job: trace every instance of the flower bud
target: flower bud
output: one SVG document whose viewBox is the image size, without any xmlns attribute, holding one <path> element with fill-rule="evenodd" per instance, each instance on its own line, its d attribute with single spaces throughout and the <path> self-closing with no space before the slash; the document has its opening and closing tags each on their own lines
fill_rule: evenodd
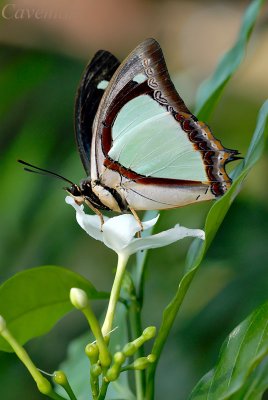
<svg viewBox="0 0 268 400">
<path fill-rule="evenodd" d="M 155 362 L 157 357 L 156 356 L 155 354 L 150 354 L 147 356 L 147 360 L 151 363 L 154 363 Z"/>
<path fill-rule="evenodd" d="M 121 366 L 124 362 L 126 358 L 125 354 L 122 352 L 116 352 L 113 357 L 114 363 L 112 367 L 108 369 L 107 373 L 106 374 L 106 379 L 109 381 L 113 381 L 117 379 L 120 373 Z"/>
<path fill-rule="evenodd" d="M 133 343 L 132 342 L 128 343 L 124 346 L 123 351 L 124 355 L 127 357 L 134 355 L 137 350 L 137 346 Z"/>
<path fill-rule="evenodd" d="M 93 364 L 91 367 L 90 372 L 92 376 L 97 377 L 102 373 L 102 369 L 100 365 L 98 364 Z"/>
<path fill-rule="evenodd" d="M 107 372 L 105 378 L 106 376 L 107 381 L 114 381 L 118 378 L 120 371 L 120 367 L 118 365 L 114 364 L 111 368 L 109 368 Z"/>
<path fill-rule="evenodd" d="M 140 370 L 146 369 L 151 363 L 155 362 L 156 358 L 157 357 L 153 354 L 150 354 L 146 357 L 141 357 L 135 360 L 133 364 L 133 369 Z"/>
<path fill-rule="evenodd" d="M 99 351 L 98 347 L 96 343 L 91 343 L 87 345 L 85 349 L 85 352 L 89 359 L 91 363 L 92 364 L 93 364 L 97 363 L 99 356 Z"/>
<path fill-rule="evenodd" d="M 133 368 L 136 370 L 143 370 L 147 368 L 150 363 L 148 359 L 146 358 L 148 357 L 141 357 L 137 359 L 136 359 L 133 364 Z"/>
<path fill-rule="evenodd" d="M 66 386 L 64 385 L 68 384 L 68 382 L 67 378 L 64 372 L 62 371 L 55 371 L 53 374 L 53 381 L 58 384 L 62 386 Z"/>
<path fill-rule="evenodd" d="M 78 310 L 82 310 L 87 307 L 88 303 L 88 298 L 86 293 L 84 290 L 77 288 L 72 288 L 70 291 L 70 300 L 74 307 L 78 309 Z"/>
<path fill-rule="evenodd" d="M 62 387 L 68 395 L 70 399 L 74 399 L 75 397 L 75 396 L 67 378 L 66 373 L 65 375 L 64 371 L 60 370 L 61 371 L 55 371 L 53 374 L 53 380 L 54 382 Z M 54 399 L 54 398 L 56 399 L 57 398 L 52 395 L 48 396 Z M 62 398 L 61 396 L 60 398 Z"/>
<path fill-rule="evenodd" d="M 156 334 L 156 327 L 152 326 L 145 328 L 142 334 L 143 338 L 144 336 L 145 341 L 152 339 Z"/>
<path fill-rule="evenodd" d="M 124 363 L 125 359 L 126 358 L 124 353 L 122 352 L 116 352 L 114 355 L 114 362 L 115 364 L 119 364 L 120 366 Z"/>
</svg>

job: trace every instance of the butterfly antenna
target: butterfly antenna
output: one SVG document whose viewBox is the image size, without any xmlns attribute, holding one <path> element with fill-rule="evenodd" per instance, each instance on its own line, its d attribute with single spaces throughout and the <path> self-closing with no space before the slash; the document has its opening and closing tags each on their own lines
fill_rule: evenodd
<svg viewBox="0 0 268 400">
<path fill-rule="evenodd" d="M 26 162 L 22 160 L 16 160 L 20 163 L 27 166 L 27 167 L 24 168 L 25 171 L 47 176 L 48 175 L 54 176 L 54 177 L 65 181 L 72 185 L 74 185 L 74 183 L 68 179 L 54 172 L 38 167 Z M 34 169 L 26 168 L 29 167 L 33 168 Z"/>
</svg>

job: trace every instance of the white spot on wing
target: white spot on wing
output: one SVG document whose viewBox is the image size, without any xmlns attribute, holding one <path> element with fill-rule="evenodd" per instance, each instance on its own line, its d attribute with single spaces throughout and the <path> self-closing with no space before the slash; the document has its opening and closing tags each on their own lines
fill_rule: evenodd
<svg viewBox="0 0 268 400">
<path fill-rule="evenodd" d="M 98 83 L 97 88 L 100 89 L 105 90 L 107 87 L 109 83 L 110 82 L 106 80 L 102 80 L 102 81 Z"/>
<path fill-rule="evenodd" d="M 139 84 L 142 83 L 147 80 L 147 76 L 141 73 L 137 74 L 133 79 L 133 81 Z"/>
</svg>

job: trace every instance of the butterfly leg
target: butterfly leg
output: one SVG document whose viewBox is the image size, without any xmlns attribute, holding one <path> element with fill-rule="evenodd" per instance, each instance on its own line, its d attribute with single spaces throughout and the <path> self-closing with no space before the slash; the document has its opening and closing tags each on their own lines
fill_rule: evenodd
<svg viewBox="0 0 268 400">
<path fill-rule="evenodd" d="M 142 232 L 143 230 L 143 226 L 141 221 L 138 215 L 134 209 L 129 206 L 128 207 L 129 209 L 138 223 L 141 229 Z M 140 232 L 138 232 L 139 234 L 139 238 L 140 236 Z"/>
<path fill-rule="evenodd" d="M 104 219 L 102 214 L 98 209 L 93 206 L 89 200 L 85 198 L 85 202 L 89 208 L 99 216 L 101 223 L 101 230 L 102 232 L 102 228 L 104 223 Z"/>
</svg>

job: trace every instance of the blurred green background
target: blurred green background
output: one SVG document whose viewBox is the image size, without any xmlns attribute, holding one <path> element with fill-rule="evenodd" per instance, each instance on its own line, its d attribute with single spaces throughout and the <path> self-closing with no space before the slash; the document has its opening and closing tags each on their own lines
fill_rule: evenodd
<svg viewBox="0 0 268 400">
<path fill-rule="evenodd" d="M 15 18 L 15 10 L 3 16 L 3 8 L 7 3 L 1 2 L 0 52 L 1 182 L 1 208 L 0 275 L 1 283 L 17 272 L 32 267 L 50 264 L 63 266 L 83 274 L 100 290 L 110 290 L 116 260 L 115 256 L 101 244 L 88 238 L 76 223 L 73 210 L 65 204 L 61 181 L 25 173 L 16 161 L 19 158 L 59 173 L 76 182 L 85 176 L 75 145 L 73 130 L 73 106 L 76 89 L 85 64 L 99 48 L 113 51 L 121 60 L 141 41 L 148 37 L 155 37 L 162 46 L 170 72 L 179 92 L 192 110 L 197 87 L 214 69 L 218 59 L 234 42 L 247 1 L 226 2 L 214 1 L 186 1 L 98 0 L 60 1 L 55 5 L 52 1 L 38 0 L 18 0 L 15 9 L 40 9 L 55 13 L 53 18 L 28 18 L 26 11 L 16 14 L 24 18 Z M 158 369 L 156 399 L 185 399 L 196 382 L 215 363 L 220 345 L 227 334 L 258 305 L 267 300 L 268 288 L 268 204 L 267 175 L 268 163 L 267 154 L 249 176 L 240 195 L 232 207 L 209 252 L 191 288 L 179 317 L 172 331 Z M 238 149 L 244 154 L 253 132 L 259 107 L 268 96 L 268 34 L 266 6 L 259 18 L 243 65 L 229 84 L 209 123 L 216 137 L 221 139 L 226 147 Z M 160 323 L 161 312 L 175 290 L 183 271 L 185 255 L 192 240 L 187 240 L 150 253 L 146 275 L 145 305 L 143 313 L 144 326 Z M 46 336 L 33 340 L 26 346 L 39 368 L 52 373 L 65 357 L 69 342 L 86 330 L 86 323 L 81 316 L 71 312 Z M 27 372 L 14 355 L 0 353 L 0 397 L 7 400 L 37 400 L 41 398 Z M 176 223 L 195 228 L 202 227 L 210 204 L 200 204 L 181 209 L 163 212 L 158 230 L 169 228 Z M 106 303 L 98 302 L 95 306 L 99 314 L 104 308 Z"/>
</svg>

